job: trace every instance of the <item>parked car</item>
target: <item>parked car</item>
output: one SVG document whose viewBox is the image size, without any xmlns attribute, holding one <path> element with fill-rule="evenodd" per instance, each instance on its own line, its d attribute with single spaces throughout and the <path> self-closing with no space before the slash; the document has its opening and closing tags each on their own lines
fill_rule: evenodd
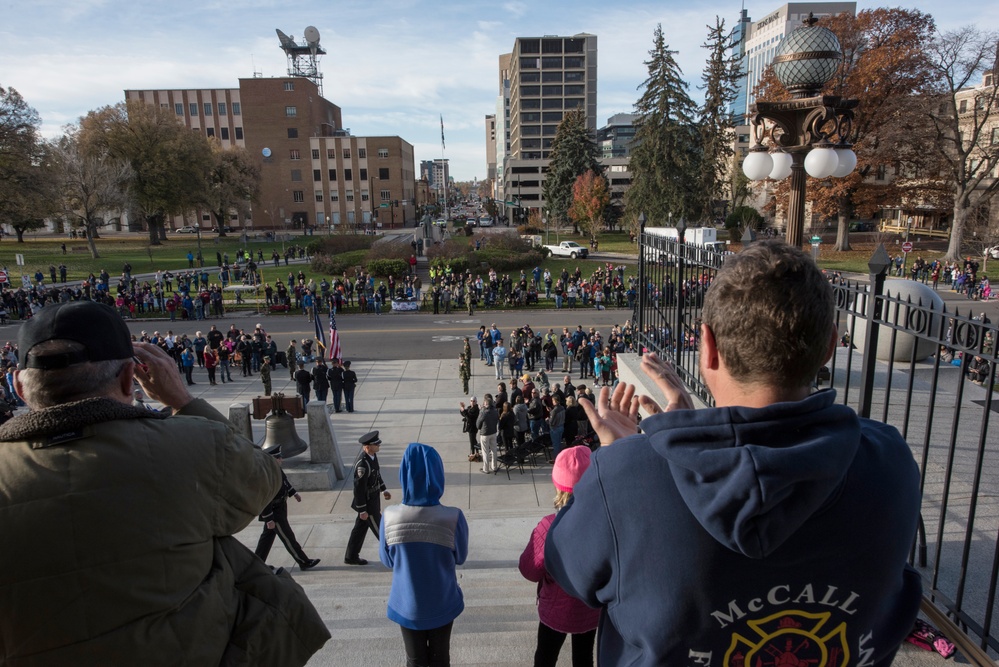
<svg viewBox="0 0 999 667">
<path fill-rule="evenodd" d="M 479 219 L 478 224 L 481 227 L 489 227 L 493 226 L 494 222 L 492 216 L 484 216 Z"/>
<path fill-rule="evenodd" d="M 198 229 L 194 226 L 184 226 L 177 229 L 175 233 L 197 233 Z"/>
<path fill-rule="evenodd" d="M 992 259 L 999 259 L 999 245 L 986 249 L 986 254 Z"/>
<path fill-rule="evenodd" d="M 226 225 L 222 228 L 225 233 L 229 233 L 233 232 L 233 228 L 230 226 Z M 211 231 L 214 233 L 219 233 L 219 228 L 216 226 L 217 227 L 213 227 Z"/>
</svg>

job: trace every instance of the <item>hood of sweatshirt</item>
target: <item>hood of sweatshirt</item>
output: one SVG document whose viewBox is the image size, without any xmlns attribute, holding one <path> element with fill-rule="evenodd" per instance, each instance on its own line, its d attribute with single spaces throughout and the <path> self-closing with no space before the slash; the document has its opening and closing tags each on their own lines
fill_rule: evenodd
<svg viewBox="0 0 999 667">
<path fill-rule="evenodd" d="M 402 504 L 413 506 L 430 506 L 439 505 L 445 484 L 444 467 L 439 453 L 432 447 L 419 443 L 410 443 L 403 455 L 399 471 L 400 484 L 403 491 Z"/>
<path fill-rule="evenodd" d="M 835 391 L 825 390 L 795 403 L 780 403 L 761 408 L 732 407 L 709 410 L 685 410 L 656 415 L 641 423 L 655 451 L 667 460 L 681 497 L 704 529 L 720 543 L 751 558 L 763 558 L 775 550 L 809 518 L 834 498 L 860 445 L 860 420 L 850 408 L 835 404 Z"/>
</svg>

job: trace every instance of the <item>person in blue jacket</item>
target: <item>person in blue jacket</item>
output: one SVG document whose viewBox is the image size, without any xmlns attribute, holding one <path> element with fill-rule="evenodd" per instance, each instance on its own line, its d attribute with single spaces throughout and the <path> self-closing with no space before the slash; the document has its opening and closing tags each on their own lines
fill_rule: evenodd
<svg viewBox="0 0 999 667">
<path fill-rule="evenodd" d="M 675 371 L 653 354 L 644 355 L 642 367 L 669 399 L 664 412 L 650 397 L 634 397 L 634 387 L 603 388 L 596 404 L 582 403 L 602 445 L 575 487 L 573 501 L 557 515 L 546 541 L 545 568 L 569 594 L 602 609 L 598 637 L 599 665 L 743 665 L 888 666 L 912 627 L 921 601 L 920 575 L 907 564 L 920 510 L 919 472 L 909 447 L 894 427 L 859 417 L 851 408 L 836 403 L 835 389 L 811 393 L 812 380 L 837 347 L 832 289 L 810 258 L 798 248 L 766 240 L 728 258 L 704 297 L 699 355 L 700 372 L 718 407 L 695 410 Z M 651 415 L 635 426 L 639 405 Z"/>
<path fill-rule="evenodd" d="M 399 475 L 403 495 L 402 504 L 386 507 L 380 528 L 379 551 L 382 563 L 393 570 L 386 617 L 400 625 L 407 656 L 407 666 L 450 665 L 450 638 L 454 619 L 464 610 L 463 595 L 456 578 L 455 567 L 465 562 L 468 551 L 468 525 L 460 509 L 439 504 L 445 485 L 444 467 L 440 456 L 434 448 L 420 443 L 410 443 L 403 454 Z"/>
</svg>

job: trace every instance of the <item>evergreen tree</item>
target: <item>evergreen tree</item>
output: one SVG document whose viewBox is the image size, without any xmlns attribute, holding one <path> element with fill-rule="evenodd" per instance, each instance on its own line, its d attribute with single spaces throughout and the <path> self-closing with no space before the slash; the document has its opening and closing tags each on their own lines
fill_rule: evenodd
<svg viewBox="0 0 999 667">
<path fill-rule="evenodd" d="M 641 86 L 645 91 L 634 107 L 638 117 L 635 144 L 631 159 L 632 185 L 627 194 L 627 209 L 635 214 L 644 212 L 652 225 L 664 226 L 670 216 L 689 218 L 700 214 L 701 206 L 698 194 L 701 156 L 701 139 L 696 123 L 697 108 L 687 93 L 688 84 L 682 79 L 682 72 L 665 42 L 660 23 L 654 32 L 654 45 L 646 64 L 650 76 Z"/>
<path fill-rule="evenodd" d="M 573 186 L 579 176 L 590 170 L 602 175 L 602 167 L 599 162 L 600 153 L 592 133 L 587 129 L 585 113 L 582 109 L 576 109 L 566 113 L 557 130 L 550 153 L 550 162 L 543 186 L 543 196 L 551 223 L 559 224 L 568 218 L 568 212 L 573 200 Z M 574 232 L 578 233 L 578 228 L 574 220 Z"/>
<path fill-rule="evenodd" d="M 715 26 L 708 26 L 708 38 L 703 47 L 708 50 L 709 55 L 702 77 L 705 99 L 700 114 L 699 122 L 703 152 L 698 193 L 702 196 L 700 218 L 709 223 L 715 216 L 714 203 L 723 196 L 723 188 L 732 165 L 734 151 L 732 145 L 732 130 L 735 123 L 729 108 L 738 95 L 738 84 L 744 73 L 741 68 L 741 59 L 733 53 L 731 35 L 725 31 L 725 22 L 717 17 Z"/>
</svg>

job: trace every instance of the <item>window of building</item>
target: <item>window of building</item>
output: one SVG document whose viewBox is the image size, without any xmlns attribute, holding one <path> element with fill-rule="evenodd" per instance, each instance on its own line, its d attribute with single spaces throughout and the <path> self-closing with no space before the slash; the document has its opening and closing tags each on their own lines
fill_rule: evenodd
<svg viewBox="0 0 999 667">
<path fill-rule="evenodd" d="M 961 100 L 959 104 L 959 113 L 965 113 L 967 110 L 967 100 Z"/>
<path fill-rule="evenodd" d="M 296 169 L 291 171 L 291 181 L 298 182 L 302 181 L 302 177 L 301 170 Z"/>
<path fill-rule="evenodd" d="M 347 160 L 351 159 L 351 149 L 349 148 L 344 148 L 343 151 L 343 160 Z"/>
<path fill-rule="evenodd" d="M 232 105 L 232 115 L 237 116 L 241 115 L 241 106 L 239 102 L 233 102 Z"/>
<path fill-rule="evenodd" d="M 184 108 L 182 103 L 175 103 L 175 111 L 176 115 L 184 115 Z"/>
<path fill-rule="evenodd" d="M 293 81 L 288 81 L 284 82 L 284 90 L 287 91 L 293 91 L 295 90 L 294 83 Z"/>
<path fill-rule="evenodd" d="M 311 151 L 312 159 L 317 160 L 319 160 L 321 156 L 320 153 L 319 149 L 312 149 Z"/>
<path fill-rule="evenodd" d="M 539 83 L 541 80 L 541 73 L 536 71 L 531 72 L 525 72 L 521 74 L 520 78 L 521 84 L 528 83 Z"/>
<path fill-rule="evenodd" d="M 359 146 L 358 151 L 358 158 L 361 159 L 366 159 L 366 148 L 360 148 Z"/>
<path fill-rule="evenodd" d="M 564 108 L 567 109 L 584 108 L 585 104 L 584 98 L 566 98 L 564 101 Z"/>
<path fill-rule="evenodd" d="M 215 131 L 213 127 L 210 127 L 206 128 L 206 136 L 209 137 L 214 137 L 215 135 Z"/>
<path fill-rule="evenodd" d="M 542 57 L 542 69 L 561 69 L 563 66 L 563 57 Z"/>
<path fill-rule="evenodd" d="M 304 191 L 300 191 L 296 190 L 297 191 L 293 191 L 293 201 L 296 203 L 304 203 Z"/>
<path fill-rule="evenodd" d="M 343 169 L 344 176 L 344 180 L 347 181 L 352 181 L 352 169 Z"/>
<path fill-rule="evenodd" d="M 189 115 L 194 118 L 198 117 L 198 105 L 195 103 L 189 103 Z"/>
<path fill-rule="evenodd" d="M 211 116 L 212 114 L 212 104 L 209 102 L 205 102 L 207 103 L 203 103 L 204 115 L 207 116 Z"/>
<path fill-rule="evenodd" d="M 361 193 L 361 201 L 368 201 L 369 199 L 369 195 L 368 190 L 362 188 Z"/>
<path fill-rule="evenodd" d="M 546 71 L 542 73 L 542 82 L 549 83 L 561 83 L 563 80 L 563 73 L 560 71 Z"/>
<path fill-rule="evenodd" d="M 285 111 L 287 117 L 297 117 L 297 107 L 293 106 L 286 106 Z"/>
<path fill-rule="evenodd" d="M 347 190 L 345 193 L 345 200 L 348 202 L 353 202 L 354 200 L 354 194 L 352 190 Z"/>
<path fill-rule="evenodd" d="M 220 135 L 222 140 L 228 141 L 230 137 L 229 136 L 229 128 L 227 127 L 223 127 L 221 128 L 220 129 Z"/>
<path fill-rule="evenodd" d="M 329 149 L 328 147 L 327 152 L 327 159 L 330 160 L 334 160 L 335 158 L 335 150 L 333 149 Z"/>
<path fill-rule="evenodd" d="M 584 82 L 585 73 L 581 71 L 574 72 L 564 72 L 564 81 L 568 83 L 579 82 Z"/>
<path fill-rule="evenodd" d="M 539 69 L 540 67 L 540 58 L 523 58 L 520 62 L 520 70 Z"/>
<path fill-rule="evenodd" d="M 322 180 L 321 170 L 319 169 L 314 169 L 313 172 L 313 178 L 315 182 L 318 182 Z"/>
<path fill-rule="evenodd" d="M 290 139 L 294 139 L 298 138 L 298 132 L 297 128 L 288 128 L 287 130 L 288 138 Z"/>
<path fill-rule="evenodd" d="M 329 179 L 331 182 L 335 182 L 337 179 L 337 170 L 335 169 L 329 169 L 328 171 Z"/>
<path fill-rule="evenodd" d="M 544 39 L 542 42 L 542 53 L 547 54 L 562 54 L 562 39 Z"/>
<path fill-rule="evenodd" d="M 541 100 L 542 103 L 541 108 L 546 109 L 560 109 L 564 106 L 561 98 L 548 98 Z"/>
<path fill-rule="evenodd" d="M 539 149 L 543 146 L 540 139 L 523 139 L 521 142 L 521 149 Z"/>
<path fill-rule="evenodd" d="M 876 172 L 876 180 L 880 181 L 884 181 L 886 178 L 886 169 L 885 165 L 878 165 Z"/>
<path fill-rule="evenodd" d="M 315 201 L 318 202 L 322 202 L 324 197 L 324 194 L 322 190 L 316 190 L 315 193 Z"/>
<path fill-rule="evenodd" d="M 994 145 L 999 143 L 999 126 L 991 129 L 991 144 Z"/>
<path fill-rule="evenodd" d="M 547 96 L 561 96 L 563 88 L 561 85 L 543 85 L 542 88 L 542 95 Z"/>
<path fill-rule="evenodd" d="M 578 69 L 584 67 L 584 57 L 569 56 L 564 57 L 564 67 L 567 69 Z"/>
<path fill-rule="evenodd" d="M 545 125 L 543 129 L 543 136 L 549 136 L 553 137 L 556 135 L 558 126 L 556 125 Z"/>
<path fill-rule="evenodd" d="M 330 194 L 330 201 L 333 202 L 338 202 L 339 200 L 339 193 L 336 191 L 331 191 Z"/>
<path fill-rule="evenodd" d="M 536 39 L 525 39 L 520 41 L 520 54 L 538 54 L 541 50 L 540 40 Z"/>
<path fill-rule="evenodd" d="M 739 134 L 738 137 L 738 142 L 741 143 L 749 143 L 750 139 L 750 135 L 748 134 Z"/>
<path fill-rule="evenodd" d="M 522 96 L 538 96 L 541 92 L 541 86 L 530 85 L 532 86 L 522 86 L 520 90 Z"/>
<path fill-rule="evenodd" d="M 241 127 L 235 127 L 234 129 L 235 135 L 235 139 L 238 140 L 242 140 L 243 138 L 243 128 Z"/>
<path fill-rule="evenodd" d="M 388 180 L 390 177 L 390 172 L 389 168 L 379 168 L 379 174 L 378 178 L 381 180 Z"/>
<path fill-rule="evenodd" d="M 583 53 L 585 49 L 585 39 L 575 39 L 567 39 L 563 41 L 564 53 Z"/>
<path fill-rule="evenodd" d="M 380 190 L 380 201 L 386 202 L 391 200 L 391 191 L 387 189 L 382 189 L 384 190 Z"/>
<path fill-rule="evenodd" d="M 389 149 L 385 148 L 379 148 L 378 151 L 378 158 L 388 158 L 389 156 Z"/>
<path fill-rule="evenodd" d="M 523 113 L 521 116 L 521 122 L 528 123 L 536 123 L 541 121 L 541 113 L 535 112 L 529 113 Z"/>
<path fill-rule="evenodd" d="M 541 126 L 535 125 L 529 125 L 527 126 L 522 126 L 521 131 L 522 136 L 541 136 Z"/>
<path fill-rule="evenodd" d="M 366 168 L 360 168 L 359 173 L 360 180 L 365 181 L 369 180 L 368 179 L 368 173 Z"/>
<path fill-rule="evenodd" d="M 585 85 L 566 85 L 564 88 L 564 93 L 566 96 L 585 95 Z"/>
<path fill-rule="evenodd" d="M 227 114 L 227 107 L 225 102 L 219 102 L 217 106 L 218 106 L 218 115 L 222 116 L 226 116 Z"/>
<path fill-rule="evenodd" d="M 290 149 L 290 159 L 293 160 L 300 160 L 300 150 L 298 149 Z"/>
<path fill-rule="evenodd" d="M 563 115 L 561 111 L 550 111 L 542 113 L 542 121 L 548 123 L 552 122 L 559 123 L 563 119 Z"/>
</svg>

